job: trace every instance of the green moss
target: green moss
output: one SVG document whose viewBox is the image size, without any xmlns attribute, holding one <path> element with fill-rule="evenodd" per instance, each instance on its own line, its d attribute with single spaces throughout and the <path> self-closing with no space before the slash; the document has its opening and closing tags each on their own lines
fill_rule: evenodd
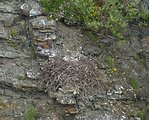
<svg viewBox="0 0 149 120">
<path fill-rule="evenodd" d="M 137 108 L 132 107 L 131 109 L 132 109 L 128 114 L 130 115 L 128 116 L 139 117 L 140 119 L 141 120 L 145 120 L 145 114 L 144 110 L 139 110 L 141 109 Z"/>
<path fill-rule="evenodd" d="M 88 30 L 88 32 L 86 29 L 85 33 L 86 35 L 91 41 L 96 42 L 97 42 L 97 37 L 94 33 L 93 35 L 93 32 Z"/>
<path fill-rule="evenodd" d="M 38 110 L 32 106 L 28 106 L 25 112 L 24 116 L 24 120 L 36 120 L 38 115 Z"/>
<path fill-rule="evenodd" d="M 105 60 L 108 64 L 110 66 L 112 66 L 114 63 L 114 58 L 112 56 L 108 56 Z"/>
<path fill-rule="evenodd" d="M 138 111 L 138 116 L 142 119 L 140 120 L 145 120 L 145 116 L 144 111 L 140 111 L 139 113 Z"/>
<path fill-rule="evenodd" d="M 135 78 L 130 78 L 130 83 L 132 88 L 134 89 L 138 89 L 139 85 L 139 83 L 137 79 Z"/>
<path fill-rule="evenodd" d="M 99 43 L 99 46 L 102 51 L 104 51 L 106 49 L 106 45 L 103 43 Z"/>
<path fill-rule="evenodd" d="M 124 40 L 120 40 L 119 42 L 118 40 L 118 45 L 119 47 L 123 47 L 126 43 L 128 41 Z"/>
</svg>

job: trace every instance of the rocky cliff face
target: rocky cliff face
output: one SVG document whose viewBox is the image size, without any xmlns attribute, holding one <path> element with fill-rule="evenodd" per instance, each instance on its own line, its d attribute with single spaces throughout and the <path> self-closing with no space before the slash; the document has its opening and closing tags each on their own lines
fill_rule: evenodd
<svg viewBox="0 0 149 120">
<path fill-rule="evenodd" d="M 149 35 L 148 37 L 149 28 L 137 29 L 133 26 L 131 27 L 130 41 L 121 41 L 117 43 L 112 39 L 108 37 L 101 38 L 93 35 L 92 32 L 88 31 L 83 32 L 80 27 L 71 26 L 67 26 L 55 20 L 49 20 L 47 16 L 44 15 L 40 6 L 37 1 L 27 0 L 29 1 L 19 0 L 1 0 L 0 3 L 0 119 L 5 120 L 29 120 L 33 119 L 42 120 L 141 120 L 145 119 L 148 120 L 149 104 L 149 74 Z"/>
</svg>

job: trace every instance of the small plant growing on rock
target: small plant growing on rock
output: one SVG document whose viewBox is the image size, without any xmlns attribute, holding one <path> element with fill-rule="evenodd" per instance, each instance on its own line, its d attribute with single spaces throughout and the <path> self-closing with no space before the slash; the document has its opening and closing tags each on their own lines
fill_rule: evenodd
<svg viewBox="0 0 149 120">
<path fill-rule="evenodd" d="M 24 75 L 18 75 L 16 78 L 19 80 L 26 80 L 27 76 L 27 75 L 22 76 Z"/>
<path fill-rule="evenodd" d="M 9 37 L 13 37 L 17 35 L 17 30 L 14 28 L 12 28 L 9 33 Z"/>
<path fill-rule="evenodd" d="M 85 0 L 87 1 L 81 0 L 68 0 L 70 1 L 64 0 L 39 0 L 46 14 L 47 14 L 53 18 L 57 18 L 59 19 L 64 18 L 64 19 L 81 23 L 87 28 L 88 28 L 96 32 L 98 32 L 101 30 L 105 31 L 104 34 L 111 34 L 115 37 L 119 39 L 124 39 L 124 34 L 128 31 L 128 27 L 129 23 L 137 22 L 137 24 L 140 23 L 139 25 L 146 25 L 146 24 L 149 19 L 149 12 L 145 11 L 144 5 L 143 7 L 140 2 L 130 1 L 127 4 L 122 2 L 121 0 L 109 0 L 105 2 L 104 0 L 99 0 L 103 2 L 102 3 L 100 2 L 99 4 L 98 0 Z"/>
<path fill-rule="evenodd" d="M 139 83 L 137 79 L 135 78 L 130 78 L 130 83 L 132 88 L 134 89 L 138 89 L 139 85 Z"/>
<path fill-rule="evenodd" d="M 24 116 L 24 120 L 36 120 L 36 119 L 38 115 L 38 110 L 32 106 L 28 106 L 25 112 Z"/>
<path fill-rule="evenodd" d="M 15 28 L 12 28 L 9 33 L 9 38 L 7 42 L 10 47 L 16 47 L 18 45 L 13 41 L 13 37 L 17 35 L 17 32 Z"/>
<path fill-rule="evenodd" d="M 145 114 L 143 110 L 139 112 L 138 111 L 138 116 L 142 119 L 140 120 L 145 120 Z"/>
</svg>

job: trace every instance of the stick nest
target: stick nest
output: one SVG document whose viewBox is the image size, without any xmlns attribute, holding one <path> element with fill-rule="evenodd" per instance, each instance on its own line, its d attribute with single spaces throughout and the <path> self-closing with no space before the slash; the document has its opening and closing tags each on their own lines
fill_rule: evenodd
<svg viewBox="0 0 149 120">
<path fill-rule="evenodd" d="M 44 63 L 43 65 L 43 69 L 41 75 L 40 82 L 42 79 L 42 81 L 46 86 L 48 90 L 55 91 L 55 92 L 59 90 L 59 88 L 64 88 L 69 86 L 70 90 L 72 87 L 80 91 L 78 92 L 84 94 L 82 95 L 92 94 L 95 92 L 95 88 L 97 91 L 100 87 L 99 81 L 100 83 L 99 77 L 100 73 L 96 63 L 94 61 L 87 59 L 81 59 L 78 61 L 65 61 L 61 58 L 56 57 L 52 57 L 50 58 L 49 58 L 48 62 Z"/>
</svg>

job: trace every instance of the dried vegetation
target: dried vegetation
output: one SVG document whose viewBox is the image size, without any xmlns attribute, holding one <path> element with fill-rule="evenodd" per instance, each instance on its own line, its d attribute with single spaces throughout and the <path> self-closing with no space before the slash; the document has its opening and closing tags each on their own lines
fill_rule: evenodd
<svg viewBox="0 0 149 120">
<path fill-rule="evenodd" d="M 79 92 L 85 95 L 92 94 L 98 89 L 100 88 L 100 78 L 99 80 L 100 72 L 98 66 L 93 60 L 85 59 L 80 59 L 78 62 L 77 60 L 73 61 L 65 61 L 61 58 L 55 57 L 50 57 L 48 63 L 43 64 L 43 69 L 40 80 L 41 79 L 42 79 L 47 88 L 55 92 L 59 90 L 59 88 L 64 88 L 67 86 L 71 89 L 75 89 L 79 90 Z"/>
</svg>

